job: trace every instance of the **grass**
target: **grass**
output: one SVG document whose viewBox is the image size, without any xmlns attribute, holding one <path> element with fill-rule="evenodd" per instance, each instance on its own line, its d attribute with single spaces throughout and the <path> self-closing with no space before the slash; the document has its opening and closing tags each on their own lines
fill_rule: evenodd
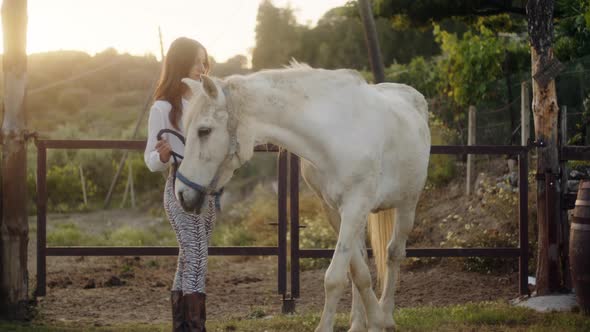
<svg viewBox="0 0 590 332">
<path fill-rule="evenodd" d="M 124 226 L 112 230 L 104 231 L 100 234 L 93 235 L 83 231 L 78 225 L 68 222 L 56 224 L 54 228 L 47 233 L 47 243 L 51 246 L 172 246 L 176 245 L 176 240 L 173 232 L 168 224 L 159 225 L 155 225 L 143 228 Z"/>
<path fill-rule="evenodd" d="M 504 303 L 494 302 L 480 303 L 441 307 L 430 307 L 404 308 L 396 311 L 395 316 L 399 331 L 476 331 L 480 332 L 493 331 L 590 331 L 590 318 L 577 313 L 538 313 L 529 309 L 514 307 Z M 261 331 L 302 332 L 314 330 L 319 321 L 319 314 L 285 315 L 260 317 L 260 315 L 248 315 L 248 318 L 227 320 L 208 320 L 208 331 L 243 331 L 248 332 Z M 102 327 L 90 326 L 81 327 L 77 325 L 63 323 L 51 325 L 41 323 L 23 324 L 0 322 L 0 331 L 37 331 L 42 332 L 65 331 L 126 331 L 130 332 L 141 331 L 169 331 L 169 324 L 123 324 Z M 348 318 L 346 314 L 337 315 L 335 332 L 348 331 Z"/>
</svg>

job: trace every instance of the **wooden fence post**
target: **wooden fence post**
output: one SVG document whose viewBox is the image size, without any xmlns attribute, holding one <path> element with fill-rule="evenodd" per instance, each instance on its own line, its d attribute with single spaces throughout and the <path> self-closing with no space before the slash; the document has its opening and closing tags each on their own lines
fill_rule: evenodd
<svg viewBox="0 0 590 332">
<path fill-rule="evenodd" d="M 528 21 L 528 30 L 531 44 L 532 84 L 533 97 L 532 106 L 534 116 L 535 136 L 537 151 L 537 207 L 538 241 L 536 281 L 536 289 L 537 295 L 545 295 L 559 290 L 563 285 L 560 270 L 560 250 L 558 222 L 560 214 L 560 205 L 559 187 L 556 182 L 559 177 L 558 136 L 558 116 L 559 110 L 556 91 L 555 78 L 564 67 L 554 57 L 552 47 L 554 0 L 529 0 L 526 5 Z"/>
<path fill-rule="evenodd" d="M 469 106 L 468 115 L 468 145 L 476 145 L 476 109 L 474 105 Z M 471 183 L 473 175 L 473 155 L 469 154 L 467 156 L 466 179 L 466 196 L 471 194 L 472 183 Z"/>
<path fill-rule="evenodd" d="M 569 246 L 570 226 L 568 219 L 568 213 L 566 199 L 568 192 L 568 176 L 567 161 L 560 160 L 561 182 L 560 190 L 561 198 L 560 220 L 559 224 L 561 248 L 560 247 L 561 269 L 561 273 L 563 277 L 563 283 L 566 289 L 572 289 L 572 283 L 570 271 Z M 563 105 L 560 110 L 560 122 L 559 145 L 561 147 L 566 146 L 568 138 L 567 131 L 567 106 Z"/>
</svg>

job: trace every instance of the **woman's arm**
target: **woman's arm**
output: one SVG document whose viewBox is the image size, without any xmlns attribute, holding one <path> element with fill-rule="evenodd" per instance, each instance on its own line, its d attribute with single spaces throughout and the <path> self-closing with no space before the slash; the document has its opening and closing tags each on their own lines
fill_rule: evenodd
<svg viewBox="0 0 590 332">
<path fill-rule="evenodd" d="M 153 172 L 166 170 L 171 161 L 169 160 L 165 163 L 161 161 L 160 155 L 157 150 L 156 146 L 158 142 L 157 135 L 160 130 L 166 128 L 163 115 L 163 111 L 155 103 L 151 106 L 148 122 L 148 134 L 146 148 L 144 152 L 144 160 L 148 168 Z"/>
</svg>

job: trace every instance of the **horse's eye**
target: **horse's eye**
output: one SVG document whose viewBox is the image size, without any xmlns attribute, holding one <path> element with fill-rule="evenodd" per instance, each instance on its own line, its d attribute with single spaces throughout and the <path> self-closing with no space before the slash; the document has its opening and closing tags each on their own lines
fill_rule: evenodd
<svg viewBox="0 0 590 332">
<path fill-rule="evenodd" d="M 199 138 L 203 138 L 208 136 L 211 132 L 211 128 L 199 128 L 198 133 Z"/>
</svg>

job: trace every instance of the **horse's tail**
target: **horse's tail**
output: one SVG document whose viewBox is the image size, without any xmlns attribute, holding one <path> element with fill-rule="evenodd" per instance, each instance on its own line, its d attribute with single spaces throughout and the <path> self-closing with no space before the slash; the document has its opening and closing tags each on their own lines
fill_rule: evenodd
<svg viewBox="0 0 590 332">
<path fill-rule="evenodd" d="M 395 209 L 388 209 L 375 213 L 371 213 L 368 218 L 368 226 L 371 245 L 377 269 L 377 278 L 378 284 L 383 285 L 384 280 L 387 267 L 387 246 L 392 237 L 395 220 L 394 217 Z"/>
</svg>

